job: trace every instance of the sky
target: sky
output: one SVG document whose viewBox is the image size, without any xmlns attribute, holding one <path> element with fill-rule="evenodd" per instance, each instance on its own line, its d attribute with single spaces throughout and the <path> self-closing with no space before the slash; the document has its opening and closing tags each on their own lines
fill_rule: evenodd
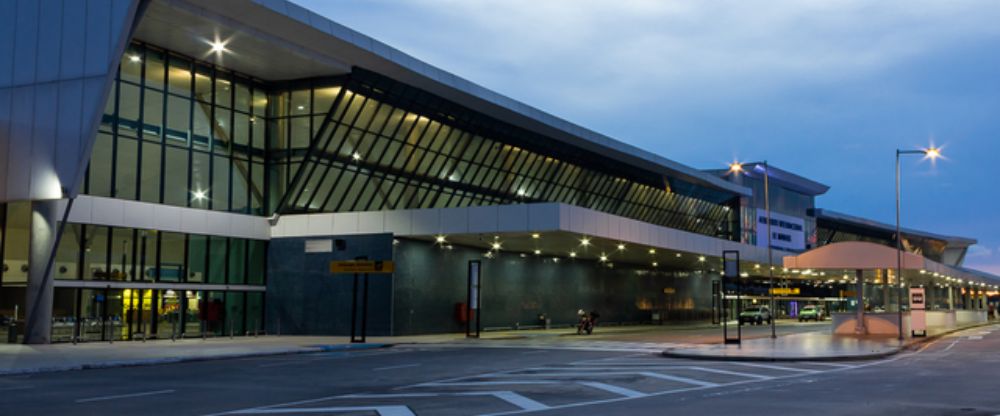
<svg viewBox="0 0 1000 416">
<path fill-rule="evenodd" d="M 1000 52 L 1000 1 L 713 0 L 651 1 L 607 0 L 294 0 L 301 5 L 444 70 L 579 125 L 696 168 L 724 168 L 730 161 L 765 161 L 832 187 L 816 201 L 819 207 L 894 224 L 894 150 L 941 146 L 945 159 L 935 163 L 910 156 L 902 161 L 902 226 L 977 239 L 966 258 L 966 266 L 1000 274 L 1000 196 L 995 167 L 1000 156 Z"/>
</svg>

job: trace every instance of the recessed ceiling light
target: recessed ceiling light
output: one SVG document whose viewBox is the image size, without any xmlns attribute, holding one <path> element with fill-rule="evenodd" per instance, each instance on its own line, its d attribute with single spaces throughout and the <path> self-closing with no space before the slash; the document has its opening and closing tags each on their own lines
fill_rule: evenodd
<svg viewBox="0 0 1000 416">
<path fill-rule="evenodd" d="M 139 55 L 130 55 L 129 58 L 130 61 L 134 63 L 142 62 L 141 61 L 141 59 Z"/>
<path fill-rule="evenodd" d="M 536 250 L 538 249 L 534 250 L 534 254 L 536 255 L 540 255 L 541 254 L 541 250 Z"/>
<path fill-rule="evenodd" d="M 228 52 L 227 51 L 225 47 L 226 46 L 224 42 L 216 40 L 217 41 L 211 42 L 210 41 L 211 52 L 216 53 Z"/>
</svg>

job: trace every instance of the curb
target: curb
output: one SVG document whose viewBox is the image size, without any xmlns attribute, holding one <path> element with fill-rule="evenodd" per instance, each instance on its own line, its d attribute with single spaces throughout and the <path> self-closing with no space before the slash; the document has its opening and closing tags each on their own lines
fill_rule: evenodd
<svg viewBox="0 0 1000 416">
<path fill-rule="evenodd" d="M 172 357 L 149 359 L 110 361 L 60 366 L 29 368 L 13 370 L 0 370 L 0 377 L 5 376 L 35 374 L 85 370 L 147 366 L 234 359 L 325 352 L 366 350 L 388 348 L 396 344 L 373 343 L 371 344 L 342 344 L 309 346 L 292 349 L 204 356 Z"/>
<path fill-rule="evenodd" d="M 784 357 L 762 356 L 718 356 L 678 352 L 667 349 L 660 354 L 668 358 L 676 358 L 709 361 L 745 361 L 772 362 L 825 362 L 871 360 L 891 357 L 905 350 L 913 350 L 916 346 L 926 344 L 937 340 L 947 335 L 984 326 L 995 325 L 997 322 L 988 322 L 954 329 L 937 334 L 919 338 L 911 338 L 911 341 L 903 345 L 884 352 L 854 355 L 827 356 L 817 357 Z"/>
</svg>

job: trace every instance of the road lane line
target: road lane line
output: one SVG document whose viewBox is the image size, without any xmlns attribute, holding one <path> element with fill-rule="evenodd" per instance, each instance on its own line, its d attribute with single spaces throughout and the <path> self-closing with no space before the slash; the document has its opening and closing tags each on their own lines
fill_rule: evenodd
<svg viewBox="0 0 1000 416">
<path fill-rule="evenodd" d="M 371 406 L 367 407 L 359 406 L 355 407 L 336 407 L 314 408 L 278 408 L 274 409 L 268 408 L 261 408 L 241 410 L 227 413 L 228 414 L 278 414 L 301 413 L 316 413 L 349 412 L 368 412 L 373 411 L 382 416 L 416 416 L 407 406 Z"/>
<path fill-rule="evenodd" d="M 499 391 L 497 392 L 490 392 L 489 394 L 520 408 L 525 411 L 535 411 L 548 409 L 549 406 L 511 391 Z"/>
<path fill-rule="evenodd" d="M 983 338 L 983 336 L 969 336 L 968 339 L 971 340 L 982 340 Z"/>
<path fill-rule="evenodd" d="M 361 398 L 370 399 L 377 398 L 375 399 L 386 398 L 418 398 L 437 397 L 441 395 L 438 393 L 392 393 L 388 394 L 351 394 L 336 397 L 339 399 L 348 398 Z"/>
<path fill-rule="evenodd" d="M 558 384 L 558 381 L 538 380 L 506 380 L 502 381 L 483 381 L 461 382 L 431 382 L 418 384 L 412 387 L 445 386 L 480 386 L 503 385 L 533 385 L 554 384 Z"/>
<path fill-rule="evenodd" d="M 580 381 L 579 384 L 616 394 L 630 398 L 637 398 L 646 397 L 647 394 L 633 390 L 600 382 L 586 381 Z"/>
<path fill-rule="evenodd" d="M 752 367 L 772 369 L 776 370 L 792 372 L 813 373 L 819 372 L 818 370 L 804 369 L 773 365 L 765 364 L 752 363 L 742 362 L 733 362 L 730 364 Z"/>
<path fill-rule="evenodd" d="M 947 347 L 946 347 L 944 351 L 946 352 L 953 348 L 961 339 L 962 338 L 957 338 Z"/>
<path fill-rule="evenodd" d="M 637 374 L 653 378 L 668 380 L 704 387 L 716 387 L 720 384 L 694 379 L 653 372 L 639 372 Z"/>
<path fill-rule="evenodd" d="M 397 365 L 393 366 L 381 367 L 373 369 L 372 371 L 382 371 L 396 369 L 408 368 L 420 366 L 422 364 L 418 363 L 413 364 Z"/>
<path fill-rule="evenodd" d="M 731 375 L 752 378 L 763 380 L 768 380 L 773 379 L 773 377 L 764 375 L 731 371 L 711 368 L 701 367 L 687 367 L 688 369 L 712 373 L 727 375 Z"/>
<path fill-rule="evenodd" d="M 76 403 L 84 403 L 100 401 L 120 399 L 138 397 L 150 396 L 155 395 L 175 393 L 175 390 L 171 389 L 161 390 L 144 392 L 127 394 L 116 395 L 95 397 L 75 400 Z"/>
</svg>

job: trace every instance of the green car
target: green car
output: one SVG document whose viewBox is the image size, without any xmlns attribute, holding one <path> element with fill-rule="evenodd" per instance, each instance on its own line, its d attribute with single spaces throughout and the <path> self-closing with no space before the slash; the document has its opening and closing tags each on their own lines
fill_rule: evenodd
<svg viewBox="0 0 1000 416">
<path fill-rule="evenodd" d="M 761 325 L 766 322 L 766 323 L 770 324 L 772 317 L 768 308 L 763 306 L 761 307 L 751 307 L 744 310 L 739 314 L 739 324 L 742 325 L 745 323 Z"/>
<path fill-rule="evenodd" d="M 808 305 L 803 308 L 799 313 L 798 320 L 801 322 L 809 320 L 822 321 L 824 318 L 822 310 L 818 307 L 813 305 Z"/>
</svg>

